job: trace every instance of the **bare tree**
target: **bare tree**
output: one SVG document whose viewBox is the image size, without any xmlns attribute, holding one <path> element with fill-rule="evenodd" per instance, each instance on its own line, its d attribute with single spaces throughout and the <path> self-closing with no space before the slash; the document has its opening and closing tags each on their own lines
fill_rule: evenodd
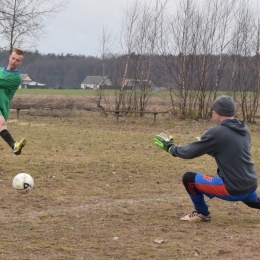
<svg viewBox="0 0 260 260">
<path fill-rule="evenodd" d="M 158 37 L 158 32 L 159 26 L 162 22 L 162 21 L 168 0 L 156 0 L 148 4 L 139 0 L 135 0 L 128 8 L 123 16 L 122 25 L 122 29 L 120 33 L 120 46 L 122 47 L 122 51 L 124 63 L 124 71 L 122 76 L 118 83 L 119 87 L 116 94 L 116 103 L 115 108 L 118 109 L 130 111 L 140 111 L 141 116 L 143 111 L 145 111 L 153 85 L 151 79 L 152 73 L 153 59 L 156 52 Z M 118 62 L 122 62 L 121 58 Z"/>
<path fill-rule="evenodd" d="M 154 10 L 150 16 L 152 17 L 151 21 L 150 22 L 148 18 L 149 24 L 150 26 L 148 27 L 147 40 L 148 49 L 147 50 L 147 55 L 149 58 L 147 70 L 147 73 L 145 73 L 145 78 L 143 78 L 143 72 L 141 79 L 145 79 L 145 83 L 141 85 L 140 106 L 140 111 L 145 111 L 148 102 L 149 94 L 150 90 L 151 92 L 151 74 L 153 62 L 153 58 L 157 51 L 158 40 L 159 34 L 159 29 L 160 29 L 163 22 L 164 21 L 165 11 L 168 5 L 168 0 L 156 0 L 155 3 Z M 146 10 L 149 7 L 145 7 Z M 148 15 L 149 17 L 149 12 Z"/>
<path fill-rule="evenodd" d="M 236 21 L 233 34 L 234 35 L 231 46 L 232 50 L 229 52 L 234 53 L 234 57 L 232 67 L 233 67 L 231 81 L 232 90 L 237 101 L 237 102 L 241 108 L 243 119 L 244 121 L 253 122 L 258 105 L 259 91 L 258 87 L 259 85 L 258 81 L 259 73 L 259 59 L 258 55 L 259 47 L 259 25 L 256 19 L 256 13 L 253 8 L 249 5 L 248 1 L 240 0 L 239 11 L 236 16 Z M 253 60 L 252 56 L 253 54 L 257 54 Z"/>
<path fill-rule="evenodd" d="M 187 100 L 192 87 L 194 65 L 196 53 L 197 42 L 197 29 L 198 9 L 195 4 L 195 0 L 185 0 L 179 1 L 179 5 L 175 8 L 176 12 L 171 15 L 168 20 L 168 24 L 161 30 L 168 29 L 161 37 L 161 49 L 164 59 L 163 57 L 164 70 L 167 75 L 167 84 L 170 91 L 171 100 L 174 112 L 176 113 L 180 112 L 180 116 L 184 117 L 189 109 Z"/>
<path fill-rule="evenodd" d="M 140 116 L 144 110 L 145 112 L 152 89 L 153 83 L 151 77 L 152 74 L 153 60 L 157 50 L 158 40 L 158 33 L 161 22 L 162 23 L 164 15 L 168 0 L 156 0 L 153 6 L 151 3 L 143 5 L 138 21 L 138 41 L 136 44 L 135 50 L 138 54 L 134 62 L 133 61 L 134 75 L 133 73 L 134 84 L 133 88 L 131 92 L 131 98 L 129 101 L 129 105 L 135 110 L 141 112 Z"/>
<path fill-rule="evenodd" d="M 101 108 L 101 113 L 105 115 L 106 115 L 105 109 L 103 105 L 102 106 L 102 101 L 105 102 L 105 106 L 108 107 L 109 105 L 109 99 L 108 101 L 109 96 L 105 96 L 104 90 L 104 86 L 106 83 L 107 73 L 106 68 L 108 65 L 109 60 L 111 57 L 112 50 L 114 43 L 114 38 L 111 31 L 108 31 L 108 28 L 103 26 L 102 33 L 98 38 L 99 44 L 99 52 L 101 57 L 102 65 L 102 72 L 103 82 L 100 87 L 100 88 L 96 90 L 97 92 L 95 103 L 96 101 L 97 105 L 97 106 Z"/>
<path fill-rule="evenodd" d="M 121 46 L 122 52 L 125 56 L 125 58 L 124 73 L 122 78 L 123 79 L 118 82 L 120 86 L 118 93 L 116 93 L 116 101 L 115 107 L 117 110 L 121 108 L 122 109 L 126 109 L 126 102 L 125 98 L 126 98 L 124 89 L 126 82 L 128 73 L 131 54 L 134 52 L 137 41 L 138 43 L 137 35 L 138 29 L 139 31 L 138 24 L 138 20 L 140 15 L 141 9 L 141 3 L 139 0 L 135 0 L 132 5 L 127 8 L 122 20 L 120 36 L 120 43 L 119 43 Z"/>
<path fill-rule="evenodd" d="M 252 112 L 250 117 L 250 121 L 253 122 L 255 122 L 255 117 L 259 107 L 260 86 L 260 17 L 257 18 L 256 27 L 257 25 L 256 35 L 254 43 L 254 47 L 256 51 L 254 61 L 255 65 L 255 69 L 254 78 L 255 79 L 254 83 L 253 87 L 254 86 L 253 90 L 254 96 L 252 103 Z M 260 13 L 258 12 L 257 12 L 258 14 Z"/>
<path fill-rule="evenodd" d="M 229 0 L 225 1 L 217 0 L 206 1 L 205 8 L 202 9 L 201 16 L 203 17 L 202 24 L 200 29 L 202 42 L 201 51 L 203 54 L 203 58 L 202 67 L 199 62 L 198 71 L 199 73 L 201 67 L 202 71 L 199 83 L 198 102 L 199 102 L 198 111 L 199 117 L 207 119 L 211 117 L 212 113 L 211 104 L 211 100 L 216 98 L 217 93 L 219 90 L 221 80 L 226 63 L 224 57 L 228 51 L 228 47 L 232 39 L 230 32 L 233 24 L 237 6 L 235 0 Z"/>
<path fill-rule="evenodd" d="M 65 8 L 69 0 L 9 0 L 3 1 L 1 0 L 0 15 L 0 30 L 2 41 L 2 49 L 9 50 L 11 53 L 14 48 L 18 48 L 28 49 L 35 48 L 37 40 L 39 40 L 41 36 L 44 32 L 45 24 L 45 18 L 49 18 L 61 11 Z"/>
<path fill-rule="evenodd" d="M 249 74 L 253 72 L 257 75 L 257 71 L 252 68 L 253 64 L 244 64 L 249 60 L 248 56 L 252 54 L 252 47 L 253 43 L 249 40 L 255 38 L 256 27 L 253 22 L 255 17 L 247 1 L 243 0 L 239 1 L 231 0 L 224 1 L 220 0 L 206 0 L 199 3 L 193 0 L 180 0 L 175 13 L 170 17 L 167 35 L 161 34 L 161 48 L 163 56 L 163 65 L 167 80 L 168 87 L 171 91 L 170 93 L 173 109 L 177 115 L 176 102 L 179 107 L 179 113 L 182 118 L 189 116 L 207 119 L 211 117 L 212 112 L 211 105 L 212 99 L 215 99 L 220 88 L 227 62 L 227 55 L 236 42 L 237 48 L 235 53 L 239 54 L 240 62 L 236 61 L 234 65 L 236 68 L 231 75 L 233 86 L 235 81 L 233 80 L 243 79 L 243 86 L 239 93 L 244 93 L 242 107 L 248 111 L 250 102 L 246 102 L 245 97 L 249 97 L 249 82 L 251 91 L 254 84 L 248 80 L 250 78 Z M 235 22 L 237 17 L 237 30 L 232 33 Z M 238 8 L 240 8 L 240 12 L 238 14 Z M 238 75 L 238 65 L 240 70 Z M 257 44 L 255 43 L 255 51 Z M 230 53 L 234 53 L 233 49 Z M 259 76 L 251 76 L 256 78 Z"/>
</svg>

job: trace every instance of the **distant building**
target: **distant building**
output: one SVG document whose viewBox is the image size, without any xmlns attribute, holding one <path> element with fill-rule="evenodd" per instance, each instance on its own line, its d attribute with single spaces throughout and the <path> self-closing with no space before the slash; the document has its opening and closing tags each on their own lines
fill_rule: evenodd
<svg viewBox="0 0 260 260">
<path fill-rule="evenodd" d="M 37 88 L 37 85 L 40 89 L 41 88 L 47 85 L 45 84 L 43 84 L 35 81 L 28 75 L 30 74 L 21 74 L 23 82 L 22 80 L 22 82 L 19 88 L 22 89 L 33 88 Z"/>
<path fill-rule="evenodd" d="M 127 87 L 134 87 L 139 88 L 143 86 L 151 88 L 155 88 L 155 86 L 151 80 L 147 80 L 131 79 L 126 79 L 123 81 L 123 85 Z"/>
<path fill-rule="evenodd" d="M 102 77 L 104 76 L 87 76 L 81 84 L 81 89 L 100 89 L 100 86 L 112 86 L 112 84 L 111 80 L 106 77 L 108 76 Z"/>
</svg>

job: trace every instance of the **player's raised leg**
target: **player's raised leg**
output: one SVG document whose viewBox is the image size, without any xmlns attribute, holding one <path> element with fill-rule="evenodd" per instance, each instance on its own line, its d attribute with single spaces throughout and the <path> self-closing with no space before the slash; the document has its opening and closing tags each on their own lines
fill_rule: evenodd
<svg viewBox="0 0 260 260">
<path fill-rule="evenodd" d="M 26 139 L 24 138 L 19 142 L 15 142 L 15 141 L 12 136 L 7 129 L 6 121 L 5 121 L 4 117 L 3 117 L 0 112 L 0 135 L 4 140 L 12 149 L 14 154 L 16 155 L 20 155 L 23 147 L 26 145 Z"/>
</svg>

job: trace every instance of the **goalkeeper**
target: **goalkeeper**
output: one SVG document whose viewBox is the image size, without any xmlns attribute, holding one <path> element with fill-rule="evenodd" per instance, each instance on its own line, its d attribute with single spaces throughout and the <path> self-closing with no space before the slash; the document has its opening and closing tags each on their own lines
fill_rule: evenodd
<svg viewBox="0 0 260 260">
<path fill-rule="evenodd" d="M 15 93 L 19 87 L 22 81 L 22 78 L 19 71 L 16 69 L 23 63 L 24 54 L 22 50 L 16 49 L 11 54 L 9 57 L 9 61 L 8 66 L 4 68 L 0 68 L 0 135 L 9 146 L 11 147 L 14 154 L 19 155 L 23 147 L 26 143 L 26 139 L 23 138 L 20 142 L 15 142 L 13 138 L 7 129 L 7 121 L 9 116 L 10 110 L 10 104 L 13 97 Z"/>
<path fill-rule="evenodd" d="M 213 177 L 195 172 L 186 172 L 183 176 L 183 183 L 194 205 L 194 210 L 189 214 L 180 219 L 184 221 L 193 221 L 197 220 L 207 222 L 211 222 L 211 215 L 204 199 L 204 194 L 211 199 L 215 197 L 221 199 L 228 201 L 241 201 L 250 207 L 260 209 L 260 201 L 256 192 L 257 186 L 257 175 L 254 169 L 254 165 L 251 159 L 250 147 L 251 143 L 251 136 L 249 130 L 244 122 L 234 118 L 235 110 L 235 104 L 233 98 L 225 95 L 216 99 L 213 103 L 213 114 L 216 120 L 219 124 L 209 130 L 201 137 L 199 141 L 190 143 L 185 146 L 181 146 L 175 145 L 172 137 L 167 138 L 164 134 L 157 135 L 154 139 L 156 145 L 168 152 L 173 156 L 185 159 L 192 159 L 203 155 L 208 154 L 214 157 L 217 165 L 217 177 Z"/>
</svg>

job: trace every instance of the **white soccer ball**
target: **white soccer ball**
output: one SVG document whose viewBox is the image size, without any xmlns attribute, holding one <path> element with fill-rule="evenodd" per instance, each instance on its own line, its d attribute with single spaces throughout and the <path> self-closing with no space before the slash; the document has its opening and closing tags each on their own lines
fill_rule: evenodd
<svg viewBox="0 0 260 260">
<path fill-rule="evenodd" d="M 27 193 L 31 190 L 33 189 L 34 185 L 34 179 L 29 174 L 25 173 L 20 173 L 16 175 L 13 180 L 13 188 L 17 190 L 18 192 L 23 193 Z"/>
</svg>

